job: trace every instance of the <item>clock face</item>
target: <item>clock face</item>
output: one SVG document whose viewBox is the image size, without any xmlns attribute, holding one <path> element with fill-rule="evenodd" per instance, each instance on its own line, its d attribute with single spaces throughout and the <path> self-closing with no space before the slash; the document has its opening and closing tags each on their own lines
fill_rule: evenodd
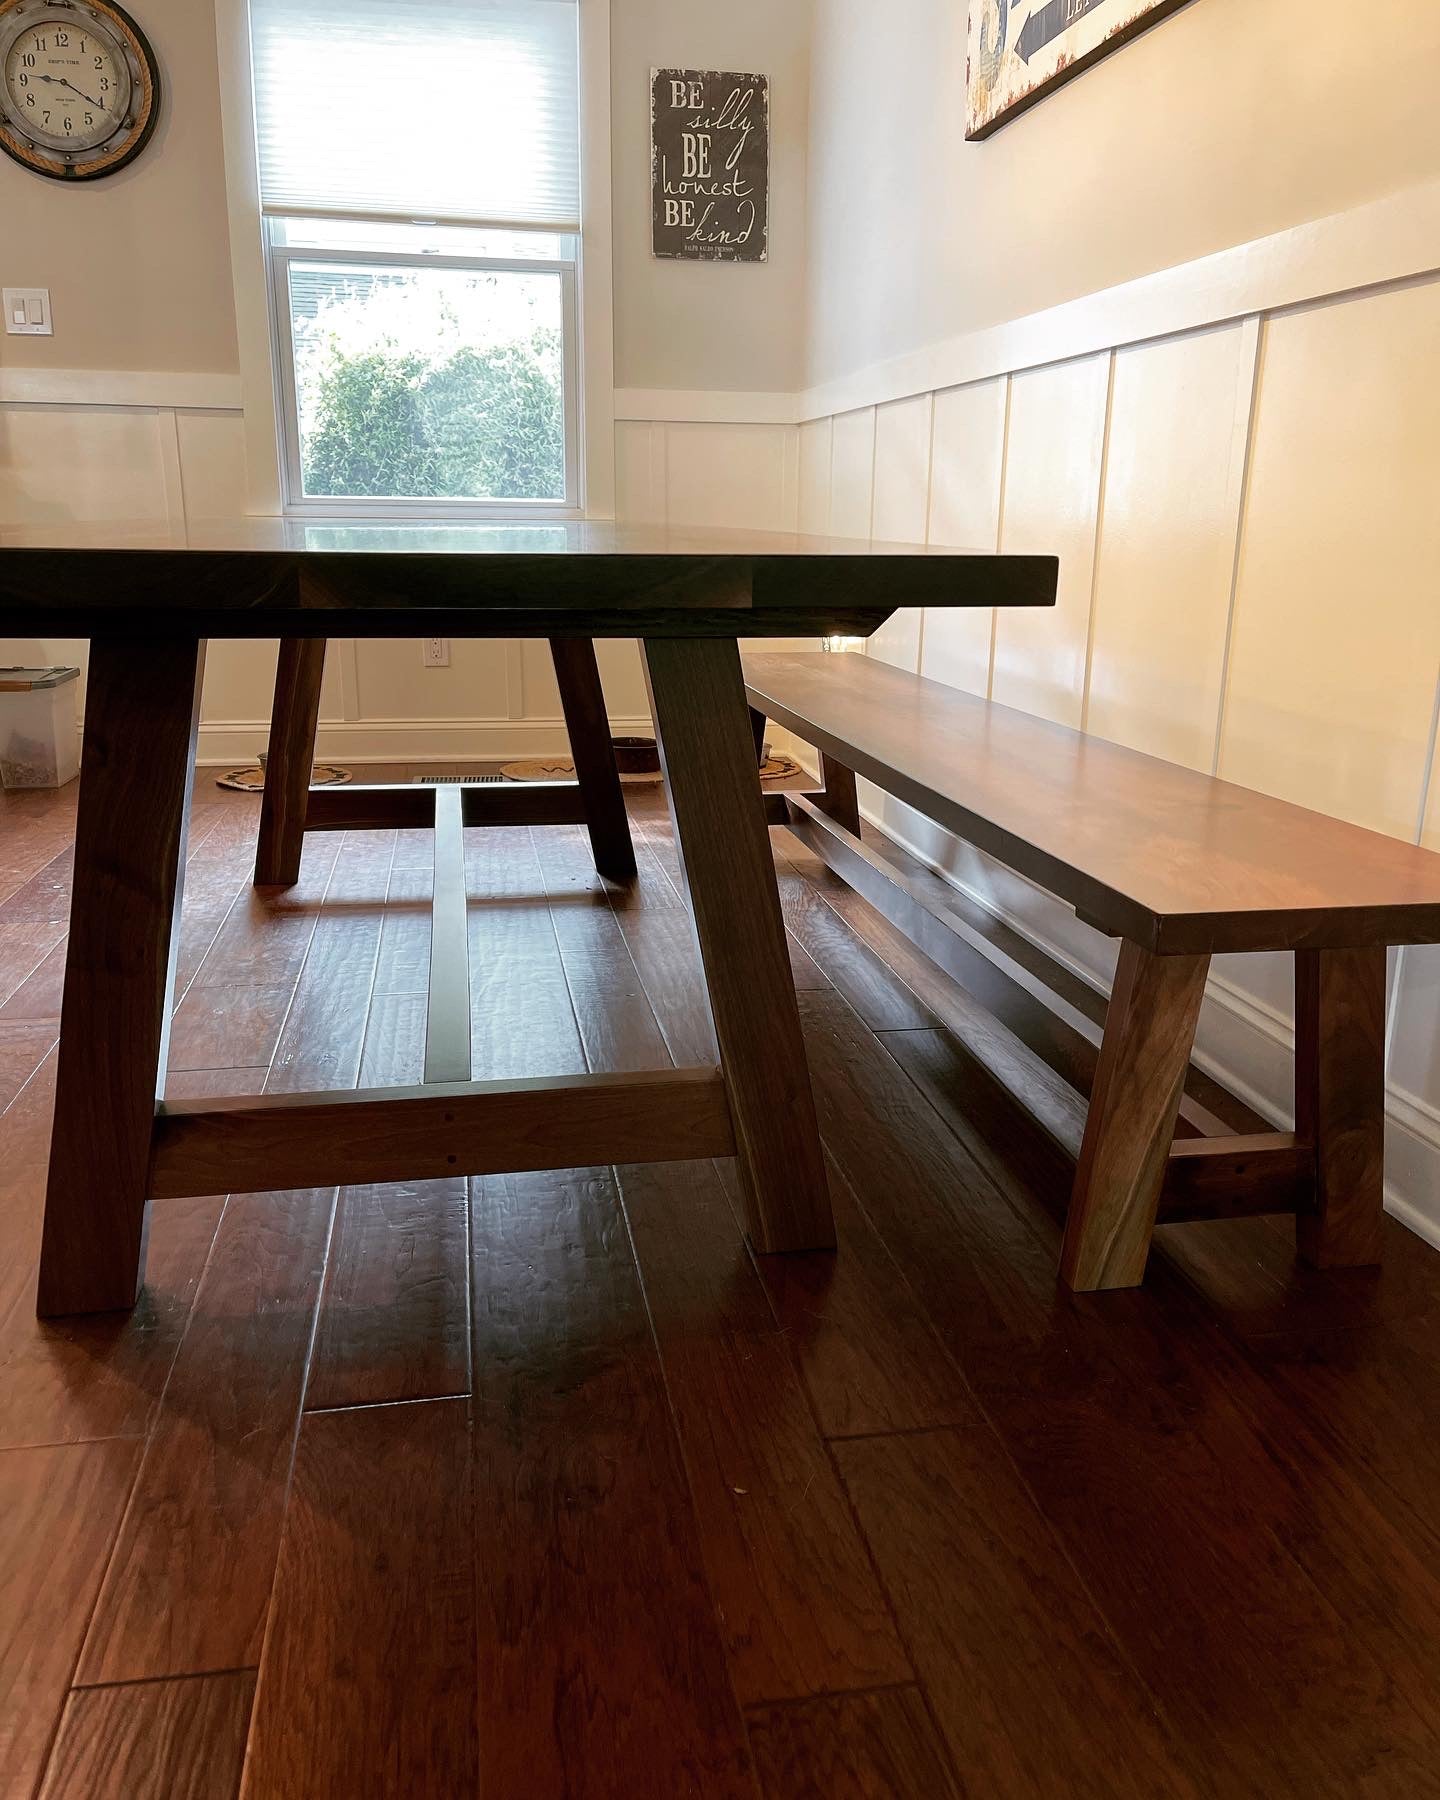
<svg viewBox="0 0 1440 1800">
<path fill-rule="evenodd" d="M 38 173 L 64 179 L 82 179 L 110 173 L 138 154 L 153 128 L 159 97 L 153 54 L 138 28 L 118 6 L 99 0 L 0 0 L 0 147 Z"/>
</svg>

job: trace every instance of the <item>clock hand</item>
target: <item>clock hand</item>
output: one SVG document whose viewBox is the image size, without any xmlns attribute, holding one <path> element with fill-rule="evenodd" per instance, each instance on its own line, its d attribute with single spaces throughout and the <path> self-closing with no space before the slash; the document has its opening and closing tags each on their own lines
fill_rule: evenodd
<svg viewBox="0 0 1440 1800">
<path fill-rule="evenodd" d="M 80 97 L 85 100 L 87 104 L 99 111 L 105 111 L 103 104 L 92 99 L 81 90 L 76 87 L 66 79 L 60 77 L 60 84 L 68 87 Z"/>
<path fill-rule="evenodd" d="M 98 111 L 106 110 L 103 104 L 90 98 L 66 79 L 53 77 L 47 74 L 39 74 L 37 79 L 51 85 L 58 85 L 68 87 Z"/>
</svg>

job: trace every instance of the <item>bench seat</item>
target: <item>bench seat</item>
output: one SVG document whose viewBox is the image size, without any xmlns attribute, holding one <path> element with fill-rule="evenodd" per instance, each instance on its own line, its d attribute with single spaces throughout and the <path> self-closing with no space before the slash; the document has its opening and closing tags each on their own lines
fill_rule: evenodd
<svg viewBox="0 0 1440 1800">
<path fill-rule="evenodd" d="M 1440 941 L 1440 855 L 950 688 L 860 656 L 805 653 L 747 656 L 744 679 L 758 731 L 767 717 L 821 750 L 824 793 L 783 798 L 784 817 L 815 850 L 933 956 L 938 931 L 963 929 L 932 896 L 907 891 L 905 876 L 859 841 L 856 773 L 1069 903 L 1081 919 L 1122 942 L 1076 1170 L 1062 1256 L 1062 1277 L 1079 1290 L 1134 1285 L 1142 1278 L 1156 1215 L 1202 1217 L 1293 1211 L 1300 1254 L 1316 1266 L 1361 1265 L 1378 1260 L 1383 1180 L 1385 947 Z M 1211 954 L 1282 950 L 1296 953 L 1296 1131 L 1175 1141 L 1175 1127 Z"/>
</svg>

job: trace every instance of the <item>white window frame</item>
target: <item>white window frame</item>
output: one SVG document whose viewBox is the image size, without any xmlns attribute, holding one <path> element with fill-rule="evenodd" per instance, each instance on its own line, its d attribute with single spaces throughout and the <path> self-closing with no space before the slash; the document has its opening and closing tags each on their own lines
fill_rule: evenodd
<svg viewBox="0 0 1440 1800">
<path fill-rule="evenodd" d="M 268 271 L 284 509 L 287 516 L 333 518 L 360 515 L 406 519 L 442 517 L 576 518 L 581 517 L 578 274 L 575 260 L 373 250 L 329 244 L 322 247 L 268 241 Z M 562 319 L 562 410 L 564 449 L 564 495 L 560 500 L 407 498 L 306 496 L 303 483 L 289 278 L 291 262 L 329 262 L 346 267 L 556 274 L 560 279 Z M 354 214 L 274 214 L 276 221 L 322 217 L 341 230 L 349 223 L 361 223 Z M 577 234 L 549 231 L 544 235 L 574 238 Z M 495 226 L 491 230 L 518 233 L 514 226 Z"/>
<path fill-rule="evenodd" d="M 284 513 L 282 422 L 266 233 L 260 205 L 250 41 L 249 0 L 215 0 L 221 110 L 245 441 L 247 513 L 275 517 Z M 609 0 L 578 0 L 582 226 L 575 265 L 578 328 L 573 340 L 576 366 L 577 499 L 583 518 L 611 519 L 615 511 L 615 424 Z"/>
</svg>

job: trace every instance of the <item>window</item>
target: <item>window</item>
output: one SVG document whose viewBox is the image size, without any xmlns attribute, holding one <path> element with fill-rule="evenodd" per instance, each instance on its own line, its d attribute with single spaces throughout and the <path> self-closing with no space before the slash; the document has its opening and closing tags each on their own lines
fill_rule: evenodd
<svg viewBox="0 0 1440 1800">
<path fill-rule="evenodd" d="M 573 510 L 579 505 L 576 269 L 579 221 L 576 0 L 251 0 L 259 170 L 271 284 L 288 505 L 299 512 Z"/>
</svg>

